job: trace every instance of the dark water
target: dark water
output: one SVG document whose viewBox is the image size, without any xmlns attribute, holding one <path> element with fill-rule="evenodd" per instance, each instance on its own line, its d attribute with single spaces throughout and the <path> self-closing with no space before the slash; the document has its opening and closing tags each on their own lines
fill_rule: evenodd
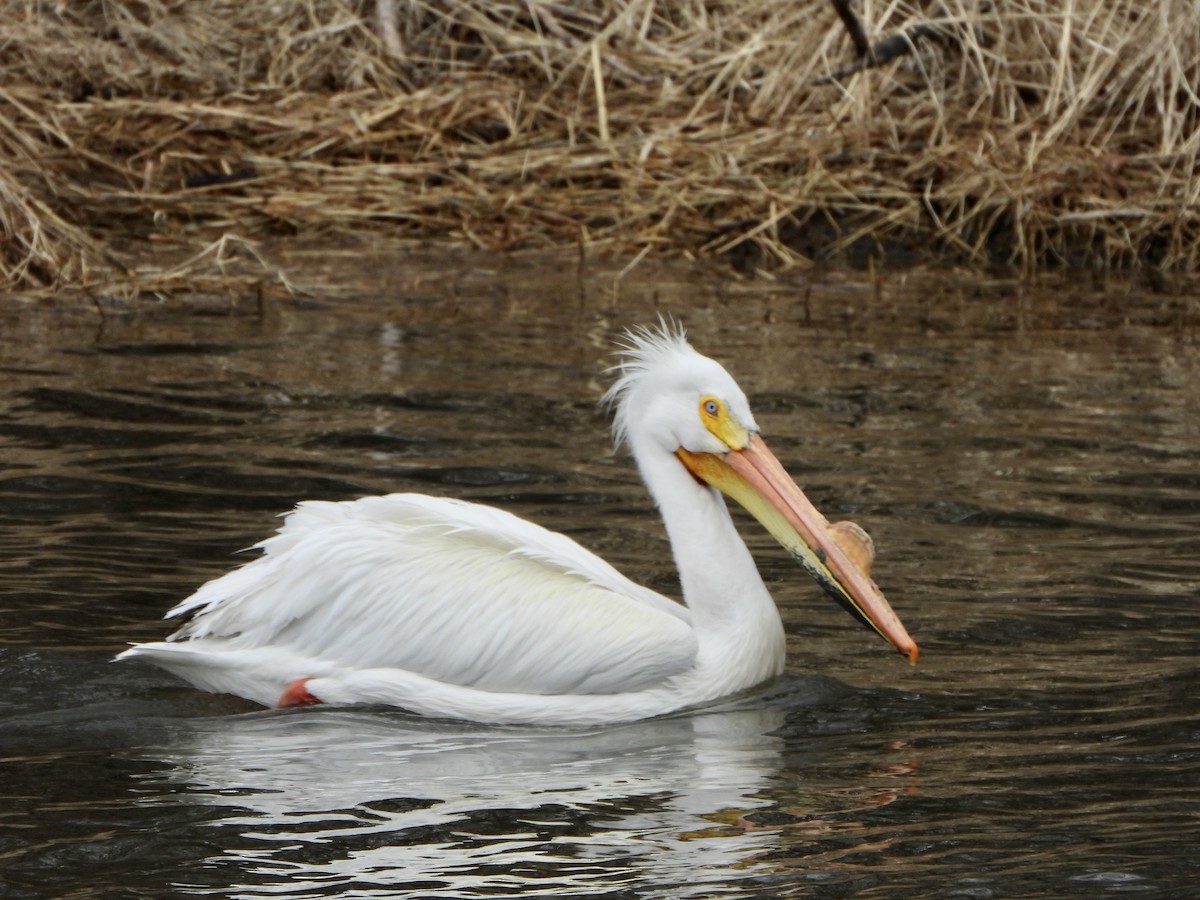
<svg viewBox="0 0 1200 900">
<path fill-rule="evenodd" d="M 98 317 L 95 310 L 1 305 L 0 500 L 0 893 L 7 897 L 188 896 L 892 897 L 1191 896 L 1200 874 L 1200 394 L 1195 302 L 1106 284 L 939 286 L 738 283 L 680 270 L 577 270 L 572 264 L 444 259 L 435 268 L 398 257 L 340 272 L 377 281 L 369 290 L 337 286 L 337 265 L 311 276 L 328 303 L 215 304 L 201 313 L 170 306 Z M 274 516 L 298 500 L 413 489 L 492 502 L 572 534 L 645 583 L 670 592 L 676 584 L 660 527 L 625 457 L 613 457 L 598 400 L 607 346 L 619 325 L 652 320 L 661 309 L 683 317 L 698 347 L 724 361 L 748 391 L 772 446 L 827 514 L 863 522 L 881 549 L 876 575 L 924 651 L 914 669 L 832 606 L 751 522 L 744 529 L 783 610 L 791 642 L 788 674 L 763 690 L 707 711 L 602 730 L 502 729 L 429 721 L 388 710 L 260 711 L 232 698 L 200 695 L 154 669 L 108 664 L 126 642 L 164 636 L 161 613 L 274 527 Z"/>
</svg>

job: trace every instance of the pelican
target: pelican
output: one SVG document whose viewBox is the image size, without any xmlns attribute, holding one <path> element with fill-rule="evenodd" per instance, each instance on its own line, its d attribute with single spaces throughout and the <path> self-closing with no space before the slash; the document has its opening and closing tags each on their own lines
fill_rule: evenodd
<svg viewBox="0 0 1200 900">
<path fill-rule="evenodd" d="M 166 615 L 191 617 L 167 641 L 135 644 L 116 658 L 149 660 L 205 691 L 234 694 L 266 706 L 385 704 L 426 716 L 502 724 L 596 725 L 641 719 L 703 704 L 756 686 L 784 670 L 785 638 L 780 615 L 725 505 L 723 493 L 744 506 L 835 600 L 915 663 L 918 648 L 869 575 L 874 546 L 854 523 L 830 524 L 812 505 L 764 443 L 744 393 L 721 365 L 694 350 L 677 322 L 626 331 L 606 401 L 614 411 L 614 443 L 628 447 L 664 521 L 681 581 L 683 604 L 638 585 L 571 539 L 494 508 L 460 500 L 398 493 L 342 502 L 310 501 L 299 503 L 253 561 L 205 584 Z"/>
</svg>

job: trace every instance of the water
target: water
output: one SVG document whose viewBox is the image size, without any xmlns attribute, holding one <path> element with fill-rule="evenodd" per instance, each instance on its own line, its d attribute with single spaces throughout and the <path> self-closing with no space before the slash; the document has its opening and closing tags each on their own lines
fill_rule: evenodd
<svg viewBox="0 0 1200 900">
<path fill-rule="evenodd" d="M 1041 291 L 1002 284 L 911 283 L 737 282 L 680 267 L 634 271 L 530 260 L 376 258 L 369 265 L 335 254 L 304 263 L 315 301 L 169 304 L 134 313 L 4 304 L 0 419 L 0 873 L 6 897 L 318 896 L 843 897 L 1188 896 L 1200 875 L 1200 701 L 1195 687 L 1200 631 L 1200 357 L 1194 301 L 1096 282 Z M 863 522 L 881 548 L 876 575 L 924 651 L 914 669 L 833 606 L 751 521 L 743 529 L 782 608 L 789 635 L 789 672 L 775 684 L 701 712 L 589 731 L 496 728 L 423 720 L 392 709 L 261 711 L 235 699 L 198 694 L 157 670 L 107 662 L 126 642 L 163 637 L 162 612 L 204 580 L 225 571 L 294 501 L 411 489 L 492 502 L 575 536 L 637 579 L 667 592 L 677 587 L 660 527 L 625 457 L 612 454 L 599 398 L 607 345 L 620 325 L 653 320 L 661 309 L 683 317 L 698 347 L 725 361 L 749 393 L 772 447 L 827 514 Z"/>
</svg>

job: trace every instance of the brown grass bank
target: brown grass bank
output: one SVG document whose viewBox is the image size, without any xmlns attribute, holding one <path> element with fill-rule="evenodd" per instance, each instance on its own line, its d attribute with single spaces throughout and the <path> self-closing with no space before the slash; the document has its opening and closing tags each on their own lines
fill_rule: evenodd
<svg viewBox="0 0 1200 900">
<path fill-rule="evenodd" d="M 9 288 L 165 285 L 188 269 L 136 268 L 148 242 L 196 249 L 225 235 L 246 239 L 294 234 L 330 239 L 371 230 L 397 237 L 453 239 L 496 250 L 589 243 L 631 252 L 729 254 L 747 266 L 798 266 L 816 259 L 948 259 L 967 264 L 1135 266 L 1193 270 L 1200 261 L 1200 4 L 1192 0 L 860 0 L 854 5 L 872 41 L 892 36 L 913 46 L 895 60 L 849 73 L 856 51 L 828 0 L 397 0 L 397 45 L 380 37 L 371 0 L 0 0 L 0 275 Z M 230 239 L 192 265 L 220 259 Z"/>
</svg>

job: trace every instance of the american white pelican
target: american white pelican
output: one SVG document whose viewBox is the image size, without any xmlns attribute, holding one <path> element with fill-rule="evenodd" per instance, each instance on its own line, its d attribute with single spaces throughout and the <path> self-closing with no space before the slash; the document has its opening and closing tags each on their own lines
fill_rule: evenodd
<svg viewBox="0 0 1200 900">
<path fill-rule="evenodd" d="M 632 582 L 576 542 L 500 510 L 457 500 L 402 493 L 343 502 L 303 501 L 288 515 L 278 533 L 260 543 L 261 557 L 206 584 L 167 614 L 194 616 L 166 641 L 134 645 L 117 659 L 145 658 L 205 690 L 235 694 L 268 706 L 387 704 L 425 715 L 494 723 L 591 724 L 639 719 L 706 702 L 753 686 L 782 672 L 786 644 L 780 616 L 725 506 L 722 491 L 746 507 L 834 598 L 914 662 L 919 651 L 867 572 L 873 553 L 869 538 L 853 523 L 830 525 L 810 503 L 762 441 L 745 395 L 722 366 L 692 349 L 680 327 L 629 331 L 606 399 L 615 407 L 615 441 L 628 446 L 663 517 L 679 572 L 685 601 L 682 605 Z"/>
</svg>

